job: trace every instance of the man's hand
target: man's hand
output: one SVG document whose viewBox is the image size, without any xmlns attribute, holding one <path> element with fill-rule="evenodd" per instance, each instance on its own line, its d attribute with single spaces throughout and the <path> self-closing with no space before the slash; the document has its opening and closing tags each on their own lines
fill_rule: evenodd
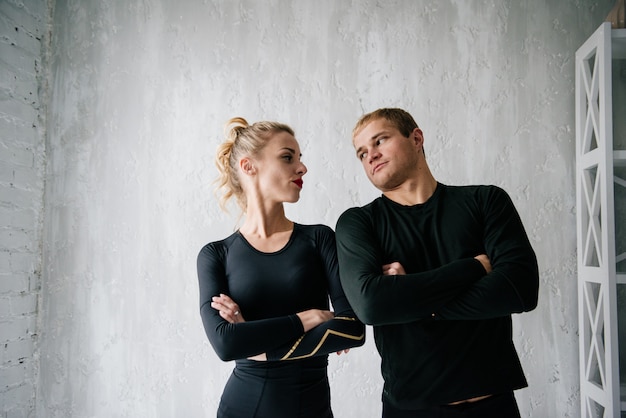
<svg viewBox="0 0 626 418">
<path fill-rule="evenodd" d="M 475 257 L 474 258 L 481 262 L 486 272 L 489 273 L 492 271 L 492 266 L 491 266 L 489 258 L 484 254 L 482 254 Z"/>
<path fill-rule="evenodd" d="M 398 262 L 391 262 L 393 263 L 383 265 L 382 268 L 383 271 L 383 275 L 405 275 L 406 273 L 402 265 Z"/>
</svg>

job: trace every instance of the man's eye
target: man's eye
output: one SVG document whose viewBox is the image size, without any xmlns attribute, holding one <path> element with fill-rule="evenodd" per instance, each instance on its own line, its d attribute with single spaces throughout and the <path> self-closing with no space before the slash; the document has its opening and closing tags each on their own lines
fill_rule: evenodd
<svg viewBox="0 0 626 418">
<path fill-rule="evenodd" d="M 358 155 L 358 157 L 361 161 L 362 160 L 367 156 L 367 153 L 362 153 Z"/>
<path fill-rule="evenodd" d="M 387 139 L 384 137 L 377 139 L 376 144 L 379 145 L 385 141 Z"/>
</svg>

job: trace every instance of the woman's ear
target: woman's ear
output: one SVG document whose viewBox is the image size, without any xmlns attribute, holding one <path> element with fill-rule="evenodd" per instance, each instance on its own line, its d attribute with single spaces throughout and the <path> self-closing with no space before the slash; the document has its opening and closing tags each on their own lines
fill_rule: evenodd
<svg viewBox="0 0 626 418">
<path fill-rule="evenodd" d="M 239 165 L 243 173 L 250 175 L 252 175 L 256 173 L 256 169 L 255 169 L 252 161 L 249 157 L 245 157 L 240 160 Z"/>
</svg>

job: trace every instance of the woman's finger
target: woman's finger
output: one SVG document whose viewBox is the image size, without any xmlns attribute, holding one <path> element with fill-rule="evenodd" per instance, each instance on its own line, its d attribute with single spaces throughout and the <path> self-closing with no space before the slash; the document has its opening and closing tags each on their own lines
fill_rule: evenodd
<svg viewBox="0 0 626 418">
<path fill-rule="evenodd" d="M 235 323 L 235 321 L 233 317 L 226 311 L 220 310 L 219 312 L 220 316 L 228 322 L 231 323 Z"/>
<path fill-rule="evenodd" d="M 211 302 L 211 307 L 219 311 L 226 309 L 226 307 L 222 304 L 218 302 Z"/>
<path fill-rule="evenodd" d="M 229 297 L 227 295 L 221 294 L 219 298 L 219 300 L 222 304 L 223 305 L 234 312 L 239 312 L 239 308 L 237 304 Z"/>
<path fill-rule="evenodd" d="M 220 294 L 219 296 L 215 296 L 212 298 L 211 307 L 217 310 L 222 317 L 226 320 L 231 323 L 245 322 L 242 315 L 238 304 L 234 302 L 231 298 L 224 294 Z"/>
</svg>

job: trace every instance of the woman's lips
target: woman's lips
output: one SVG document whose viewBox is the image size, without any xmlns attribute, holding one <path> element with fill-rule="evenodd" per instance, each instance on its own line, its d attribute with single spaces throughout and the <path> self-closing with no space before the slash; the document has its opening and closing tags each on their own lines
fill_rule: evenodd
<svg viewBox="0 0 626 418">
<path fill-rule="evenodd" d="M 302 179 L 298 179 L 293 181 L 299 188 L 302 188 L 303 184 L 303 180 Z"/>
</svg>

